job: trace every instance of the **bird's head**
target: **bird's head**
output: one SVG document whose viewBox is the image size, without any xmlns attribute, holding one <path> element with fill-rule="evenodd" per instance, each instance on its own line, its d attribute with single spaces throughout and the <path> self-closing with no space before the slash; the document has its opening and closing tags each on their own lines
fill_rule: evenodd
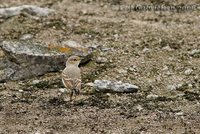
<svg viewBox="0 0 200 134">
<path fill-rule="evenodd" d="M 78 66 L 81 60 L 82 59 L 78 56 L 73 56 L 69 57 L 66 63 L 66 66 L 70 64 L 73 65 Z"/>
</svg>

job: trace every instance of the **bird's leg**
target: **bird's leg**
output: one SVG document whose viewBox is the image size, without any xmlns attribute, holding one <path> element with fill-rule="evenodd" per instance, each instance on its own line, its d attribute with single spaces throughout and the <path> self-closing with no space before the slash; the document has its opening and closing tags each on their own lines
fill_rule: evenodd
<svg viewBox="0 0 200 134">
<path fill-rule="evenodd" d="M 72 101 L 73 94 L 73 90 L 71 90 L 70 97 L 70 101 Z"/>
<path fill-rule="evenodd" d="M 74 99 L 76 99 L 77 93 L 76 89 L 73 89 L 75 96 L 74 94 Z"/>
<path fill-rule="evenodd" d="M 80 95 L 80 90 L 79 89 L 75 89 L 75 91 L 76 95 Z"/>
</svg>

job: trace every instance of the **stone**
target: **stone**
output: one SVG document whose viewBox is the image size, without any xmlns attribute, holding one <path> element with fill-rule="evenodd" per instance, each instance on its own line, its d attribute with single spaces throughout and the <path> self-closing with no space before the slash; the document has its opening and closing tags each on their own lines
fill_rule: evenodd
<svg viewBox="0 0 200 134">
<path fill-rule="evenodd" d="M 67 91 L 67 89 L 63 88 L 59 88 L 59 90 L 58 91 L 62 93 L 68 92 Z"/>
<path fill-rule="evenodd" d="M 167 85 L 167 90 L 176 90 L 177 89 L 177 85 L 173 84 L 175 85 Z"/>
<path fill-rule="evenodd" d="M 42 134 L 40 133 L 42 132 L 38 131 L 33 134 Z"/>
<path fill-rule="evenodd" d="M 189 88 L 192 88 L 193 86 L 190 82 L 188 85 Z"/>
<path fill-rule="evenodd" d="M 100 63 L 99 64 L 108 62 L 107 58 L 103 57 L 99 57 L 96 59 L 96 63 Z"/>
<path fill-rule="evenodd" d="M 194 71 L 191 69 L 186 69 L 184 73 L 185 75 L 189 75 Z"/>
<path fill-rule="evenodd" d="M 183 116 L 185 114 L 182 112 L 178 112 L 174 114 L 178 116 Z"/>
<path fill-rule="evenodd" d="M 17 90 L 22 93 L 24 91 L 21 89 Z"/>
<path fill-rule="evenodd" d="M 150 49 L 146 47 L 141 51 L 144 53 L 146 53 L 150 51 Z"/>
<path fill-rule="evenodd" d="M 155 99 L 159 97 L 158 95 L 153 94 L 149 94 L 149 96 L 148 94 L 146 98 L 149 99 Z"/>
<path fill-rule="evenodd" d="M 33 80 L 32 83 L 34 85 L 38 84 L 42 81 L 38 80 Z"/>
<path fill-rule="evenodd" d="M 111 48 L 106 47 L 102 47 L 101 50 L 102 51 L 106 52 L 107 51 L 111 51 Z"/>
<path fill-rule="evenodd" d="M 123 69 L 119 69 L 117 70 L 119 74 L 127 74 L 129 72 L 127 70 Z"/>
<path fill-rule="evenodd" d="M 181 83 L 177 84 L 167 85 L 167 90 L 176 90 L 181 89 L 185 86 L 184 85 L 183 83 Z"/>
<path fill-rule="evenodd" d="M 8 60 L 7 61 L 1 69 L 0 67 L 0 82 L 7 80 L 19 80 L 38 76 L 43 75 L 49 72 L 55 72 L 64 69 L 66 60 L 67 60 L 69 56 L 74 55 L 80 56 L 82 60 L 81 59 L 81 63 L 87 62 L 87 61 L 91 59 L 92 53 L 91 51 L 86 48 L 80 50 L 80 49 L 69 47 L 62 47 L 58 46 L 54 47 L 50 46 L 49 47 L 37 42 L 31 41 L 4 41 L 0 43 L 0 48 L 4 51 L 5 55 Z M 1 60 L 0 63 L 2 62 Z"/>
<path fill-rule="evenodd" d="M 33 35 L 31 34 L 25 34 L 21 36 L 20 39 L 21 40 L 28 40 L 33 38 Z"/>
<path fill-rule="evenodd" d="M 188 53 L 193 57 L 197 57 L 196 58 L 200 57 L 200 49 L 194 49 Z"/>
<path fill-rule="evenodd" d="M 162 50 L 171 51 L 172 51 L 172 48 L 171 47 L 167 45 L 168 46 L 163 47 Z"/>
<path fill-rule="evenodd" d="M 128 70 L 132 72 L 136 72 L 137 71 L 137 67 L 135 66 L 131 67 L 129 67 Z"/>
<path fill-rule="evenodd" d="M 163 71 L 167 71 L 169 69 L 167 65 L 164 65 L 163 69 L 161 70 Z"/>
<path fill-rule="evenodd" d="M 135 108 L 140 111 L 144 109 L 143 108 L 141 105 L 139 105 Z"/>
<path fill-rule="evenodd" d="M 31 5 L 24 5 L 20 6 L 5 8 L 1 8 L 0 11 L 0 19 L 1 17 L 6 18 L 18 15 L 22 13 L 27 13 L 31 15 L 39 16 L 40 17 L 47 16 L 51 13 L 55 11 L 54 10 L 46 8 L 42 8 L 37 6 Z"/>
<path fill-rule="evenodd" d="M 112 92 L 117 93 L 134 93 L 138 91 L 139 89 L 139 87 L 138 86 L 127 83 L 123 83 L 120 81 L 116 82 L 107 80 L 95 80 L 94 83 L 93 87 L 94 87 L 97 92 L 101 92 L 112 93 Z"/>
</svg>

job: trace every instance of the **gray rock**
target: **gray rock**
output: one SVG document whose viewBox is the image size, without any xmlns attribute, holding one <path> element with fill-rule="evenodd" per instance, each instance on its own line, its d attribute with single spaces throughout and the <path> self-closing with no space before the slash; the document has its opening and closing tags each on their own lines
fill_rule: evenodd
<svg viewBox="0 0 200 134">
<path fill-rule="evenodd" d="M 96 61 L 96 63 L 100 63 L 98 64 L 103 63 L 104 63 L 108 62 L 107 58 L 103 57 L 98 57 Z"/>
<path fill-rule="evenodd" d="M 133 68 L 131 66 L 128 70 L 132 72 L 136 70 Z"/>
<path fill-rule="evenodd" d="M 121 81 L 117 82 L 106 80 L 95 80 L 94 83 L 93 87 L 94 87 L 96 91 L 101 92 L 109 92 L 124 93 L 131 93 L 136 92 L 140 89 L 139 88 L 138 86 L 127 83 L 122 83 Z"/>
<path fill-rule="evenodd" d="M 167 85 L 167 90 L 177 90 L 182 88 L 186 85 L 182 83 L 180 83 L 178 84 Z"/>
<path fill-rule="evenodd" d="M 140 111 L 144 109 L 141 105 L 139 105 L 135 108 Z"/>
<path fill-rule="evenodd" d="M 32 83 L 34 85 L 38 84 L 42 81 L 38 80 L 33 80 Z"/>
<path fill-rule="evenodd" d="M 24 92 L 22 89 L 17 90 L 21 93 Z"/>
<path fill-rule="evenodd" d="M 84 49 L 84 51 L 79 50 L 75 48 L 67 48 L 67 51 L 60 51 L 59 49 L 44 47 L 46 45 L 30 41 L 4 41 L 0 43 L 1 50 L 2 49 L 3 50 L 8 60 L 2 68 L 0 68 L 0 83 L 1 81 L 10 80 L 17 80 L 29 78 L 45 74 L 45 73 L 58 71 L 64 68 L 67 58 L 72 55 L 77 55 L 81 57 L 82 59 L 82 63 L 87 61 L 91 59 L 92 53 L 91 51 L 85 51 L 88 49 Z M 64 49 L 66 48 L 61 48 Z"/>
<path fill-rule="evenodd" d="M 25 34 L 21 36 L 20 39 L 21 40 L 28 40 L 33 38 L 33 35 L 31 34 Z"/>
<path fill-rule="evenodd" d="M 142 51 L 144 53 L 150 52 L 151 50 L 149 48 L 145 47 Z"/>
<path fill-rule="evenodd" d="M 104 47 L 100 49 L 102 50 L 100 51 L 104 51 L 104 52 L 112 50 L 110 49 L 112 48 Z"/>
<path fill-rule="evenodd" d="M 65 93 L 69 91 L 65 88 L 60 88 L 57 90 L 61 93 Z"/>
<path fill-rule="evenodd" d="M 0 19 L 1 17 L 6 18 L 11 17 L 17 15 L 18 15 L 25 12 L 26 13 L 27 13 L 31 15 L 42 16 L 46 16 L 53 12 L 54 12 L 54 10 L 46 8 L 42 8 L 37 6 L 29 5 L 21 5 L 23 6 L 18 6 L 14 7 L 4 8 L 0 9 Z"/>
<path fill-rule="evenodd" d="M 175 85 L 167 85 L 167 90 L 176 90 L 177 89 L 177 85 L 173 84 Z"/>
<path fill-rule="evenodd" d="M 127 74 L 129 72 L 127 70 L 123 69 L 119 69 L 117 70 L 119 74 Z"/>
<path fill-rule="evenodd" d="M 153 94 L 149 94 L 149 96 L 148 94 L 146 98 L 149 99 L 155 99 L 159 97 L 158 95 Z"/>
<path fill-rule="evenodd" d="M 193 57 L 198 57 L 196 58 L 200 57 L 200 49 L 195 49 L 189 52 L 189 54 Z"/>
<path fill-rule="evenodd" d="M 183 116 L 184 114 L 184 112 L 178 112 L 174 114 L 178 116 Z"/>
<path fill-rule="evenodd" d="M 186 69 L 184 73 L 186 75 L 190 75 L 193 71 L 193 69 L 189 69 L 191 68 L 187 69 Z"/>
<path fill-rule="evenodd" d="M 172 48 L 170 46 L 166 46 L 162 48 L 163 49 L 161 50 L 172 51 Z"/>
</svg>

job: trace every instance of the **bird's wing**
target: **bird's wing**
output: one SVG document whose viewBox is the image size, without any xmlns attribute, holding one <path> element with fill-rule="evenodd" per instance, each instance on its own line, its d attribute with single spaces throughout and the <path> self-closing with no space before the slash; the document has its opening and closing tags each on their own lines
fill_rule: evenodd
<svg viewBox="0 0 200 134">
<path fill-rule="evenodd" d="M 74 88 L 80 90 L 81 88 L 81 79 L 75 79 L 74 82 Z"/>
<path fill-rule="evenodd" d="M 65 87 L 69 89 L 76 89 L 80 90 L 81 88 L 81 78 L 69 78 L 69 76 L 65 73 L 63 71 L 62 76 L 62 81 Z"/>
<path fill-rule="evenodd" d="M 66 78 L 62 78 L 62 81 L 64 85 L 67 89 L 73 89 L 74 85 L 73 87 L 73 80 L 69 78 L 68 79 Z"/>
</svg>

